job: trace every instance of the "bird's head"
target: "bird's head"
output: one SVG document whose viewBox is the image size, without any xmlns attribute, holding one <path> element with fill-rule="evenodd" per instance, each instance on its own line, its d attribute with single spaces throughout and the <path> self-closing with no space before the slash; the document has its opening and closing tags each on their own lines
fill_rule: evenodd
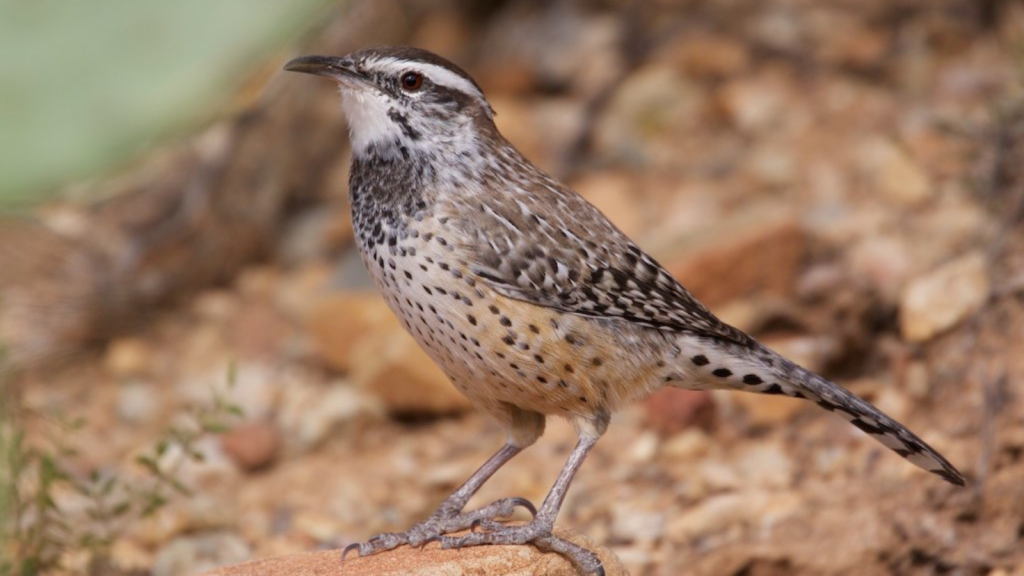
<svg viewBox="0 0 1024 576">
<path fill-rule="evenodd" d="M 479 135 L 494 130 L 493 111 L 475 81 L 462 69 L 445 59 L 425 50 L 402 46 L 387 46 L 360 50 L 344 57 L 321 56 L 303 56 L 286 63 L 285 70 L 325 76 L 336 81 L 340 86 L 343 109 L 348 120 L 354 155 L 361 155 L 372 149 L 379 154 L 391 154 L 443 150 L 458 153 L 474 146 Z"/>
</svg>

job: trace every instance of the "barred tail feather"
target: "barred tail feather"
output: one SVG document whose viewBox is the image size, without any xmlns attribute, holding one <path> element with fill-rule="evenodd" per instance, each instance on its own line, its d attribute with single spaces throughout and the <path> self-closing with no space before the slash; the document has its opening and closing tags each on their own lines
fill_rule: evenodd
<svg viewBox="0 0 1024 576">
<path fill-rule="evenodd" d="M 920 468 L 936 474 L 952 484 L 964 486 L 965 480 L 962 474 L 947 460 L 940 454 L 907 428 L 862 399 L 842 387 L 797 366 L 798 387 L 806 390 L 805 394 L 822 408 L 838 414 L 885 446 Z"/>
<path fill-rule="evenodd" d="M 952 484 L 962 486 L 966 483 L 963 475 L 941 455 L 908 429 L 873 406 L 840 386 L 805 369 L 764 347 L 752 339 L 744 344 L 726 343 L 716 340 L 686 337 L 677 340 L 681 352 L 680 361 L 685 371 L 665 379 L 676 386 L 700 389 L 727 388 L 757 393 L 781 395 L 810 400 L 827 410 L 838 414 L 885 446 L 920 468 L 936 474 Z"/>
</svg>

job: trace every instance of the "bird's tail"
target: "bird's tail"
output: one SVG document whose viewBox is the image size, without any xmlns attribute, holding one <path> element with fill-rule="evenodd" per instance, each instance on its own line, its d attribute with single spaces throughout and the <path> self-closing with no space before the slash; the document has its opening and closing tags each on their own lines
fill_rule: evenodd
<svg viewBox="0 0 1024 576">
<path fill-rule="evenodd" d="M 939 476 L 950 483 L 960 486 L 965 486 L 965 478 L 949 461 L 910 430 L 869 403 L 840 386 L 832 382 L 793 364 L 798 374 L 796 388 L 803 390 L 808 399 L 816 402 L 822 408 L 838 414 L 885 446 L 915 465 Z"/>
<path fill-rule="evenodd" d="M 753 341 L 752 346 L 733 349 L 716 359 L 712 354 L 700 354 L 690 359 L 696 369 L 706 373 L 707 382 L 714 383 L 711 387 L 726 387 L 751 392 L 783 395 L 810 400 L 827 410 L 838 414 L 885 446 L 920 468 L 938 475 L 950 483 L 961 486 L 965 484 L 964 476 L 947 460 L 911 431 L 869 403 L 840 386 L 805 369 Z"/>
</svg>

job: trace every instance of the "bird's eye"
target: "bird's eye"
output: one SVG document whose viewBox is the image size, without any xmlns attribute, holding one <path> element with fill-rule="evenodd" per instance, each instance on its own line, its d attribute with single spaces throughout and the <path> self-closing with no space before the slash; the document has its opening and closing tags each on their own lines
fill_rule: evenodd
<svg viewBox="0 0 1024 576">
<path fill-rule="evenodd" d="M 410 92 L 414 92 L 419 90 L 422 87 L 424 79 L 423 75 L 417 72 L 410 71 L 405 73 L 401 77 L 400 82 L 403 89 Z"/>
</svg>

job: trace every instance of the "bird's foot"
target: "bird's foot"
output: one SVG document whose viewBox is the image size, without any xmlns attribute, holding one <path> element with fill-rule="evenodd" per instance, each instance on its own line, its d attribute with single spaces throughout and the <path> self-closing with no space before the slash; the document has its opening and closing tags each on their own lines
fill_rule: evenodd
<svg viewBox="0 0 1024 576">
<path fill-rule="evenodd" d="M 604 576 L 604 569 L 600 560 L 594 552 L 554 535 L 552 524 L 536 518 L 528 524 L 514 526 L 507 526 L 490 519 L 480 519 L 472 524 L 473 532 L 460 536 L 438 536 L 433 539 L 440 541 L 442 549 L 458 549 L 466 547 L 490 544 L 495 545 L 514 545 L 531 544 L 542 551 L 558 553 L 567 558 L 585 573 Z"/>
<path fill-rule="evenodd" d="M 479 509 L 467 512 L 447 509 L 443 506 L 429 518 L 404 532 L 378 534 L 369 538 L 366 542 L 352 543 L 342 551 L 342 560 L 351 552 L 356 551 L 359 556 L 365 556 L 392 549 L 405 544 L 415 547 L 421 547 L 429 542 L 439 540 L 443 535 L 462 530 L 481 524 L 490 525 L 497 518 L 510 518 L 517 507 L 525 507 L 534 517 L 537 512 L 535 506 L 525 498 L 513 497 L 499 500 Z"/>
</svg>

